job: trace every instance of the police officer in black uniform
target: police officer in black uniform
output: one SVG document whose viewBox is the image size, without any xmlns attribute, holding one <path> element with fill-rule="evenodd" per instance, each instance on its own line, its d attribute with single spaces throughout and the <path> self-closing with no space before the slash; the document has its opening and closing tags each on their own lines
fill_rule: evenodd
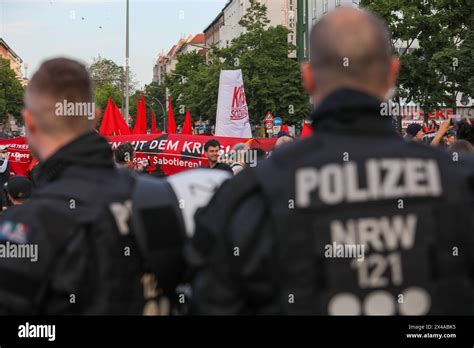
<svg viewBox="0 0 474 348">
<path fill-rule="evenodd" d="M 199 314 L 233 315 L 237 314 L 393 315 L 474 314 L 473 259 L 473 158 L 458 159 L 425 145 L 405 142 L 394 132 L 384 102 L 396 83 L 400 63 L 392 56 L 390 36 L 383 21 L 367 11 L 342 7 L 327 15 L 315 25 L 311 37 L 311 63 L 302 67 L 305 86 L 317 104 L 313 117 L 314 135 L 277 151 L 257 168 L 248 170 L 223 185 L 207 207 L 196 214 L 196 233 L 189 248 L 188 260 L 195 270 L 193 285 L 193 312 Z"/>
<path fill-rule="evenodd" d="M 25 108 L 23 113 L 30 149 L 41 162 L 36 179 L 37 187 L 30 200 L 15 209 L 7 210 L 0 218 L 0 314 L 31 315 L 138 315 L 171 314 L 177 300 L 176 287 L 183 279 L 185 264 L 182 253 L 188 222 L 184 219 L 178 198 L 186 194 L 178 176 L 173 183 L 148 177 L 137 177 L 126 169 L 117 169 L 114 164 L 111 147 L 94 129 L 93 119 L 96 111 L 93 106 L 92 82 L 85 66 L 72 60 L 59 58 L 44 62 L 31 80 L 25 94 Z M 204 193 L 210 197 L 214 186 L 208 185 Z M 174 193 L 172 185 L 181 187 L 181 194 Z M 195 206 L 209 202 L 200 200 Z M 219 185 L 222 178 L 211 184 Z"/>
</svg>

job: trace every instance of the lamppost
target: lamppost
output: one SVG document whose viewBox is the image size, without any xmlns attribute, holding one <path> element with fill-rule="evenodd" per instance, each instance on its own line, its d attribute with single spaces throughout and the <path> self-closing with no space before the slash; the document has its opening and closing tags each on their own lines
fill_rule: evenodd
<svg viewBox="0 0 474 348">
<path fill-rule="evenodd" d="M 182 84 L 186 83 L 189 78 L 186 76 L 180 74 L 172 73 L 174 72 L 170 72 L 167 74 L 177 76 L 181 78 L 181 84 Z M 167 101 L 170 94 L 169 95 L 169 90 L 170 89 L 166 88 L 166 97 Z M 178 102 L 181 99 L 182 95 L 181 93 L 179 97 L 178 98 Z M 167 110 L 168 108 L 168 103 L 167 105 Z"/>
<path fill-rule="evenodd" d="M 165 109 L 161 101 L 153 96 L 145 95 L 145 97 L 147 97 L 155 101 L 161 106 L 163 113 L 163 131 L 166 132 L 166 114 Z"/>
<path fill-rule="evenodd" d="M 129 65 L 129 0 L 126 0 L 126 49 L 125 70 L 126 79 L 125 92 L 125 115 L 124 115 L 127 125 L 129 121 Z"/>
</svg>

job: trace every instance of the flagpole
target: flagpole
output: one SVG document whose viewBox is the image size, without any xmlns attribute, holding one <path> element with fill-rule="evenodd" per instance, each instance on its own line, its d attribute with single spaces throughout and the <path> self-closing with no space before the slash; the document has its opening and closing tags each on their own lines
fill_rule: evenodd
<svg viewBox="0 0 474 348">
<path fill-rule="evenodd" d="M 126 76 L 125 97 L 125 115 L 124 115 L 126 123 L 129 125 L 129 0 L 126 0 L 126 68 L 125 66 L 126 70 L 125 72 Z"/>
<path fill-rule="evenodd" d="M 166 110 L 168 113 L 169 109 L 169 101 L 168 103 L 169 95 L 169 89 L 167 88 L 165 89 L 166 105 Z M 164 117 L 164 130 L 165 134 L 167 130 L 166 128 L 167 128 L 166 120 L 167 122 L 166 114 Z"/>
</svg>

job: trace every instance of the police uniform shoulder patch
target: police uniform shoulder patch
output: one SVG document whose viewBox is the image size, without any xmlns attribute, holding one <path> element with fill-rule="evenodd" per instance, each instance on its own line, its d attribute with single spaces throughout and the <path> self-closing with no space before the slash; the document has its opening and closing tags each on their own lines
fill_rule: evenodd
<svg viewBox="0 0 474 348">
<path fill-rule="evenodd" d="M 2 221 L 0 224 L 0 243 L 8 241 L 19 244 L 27 244 L 27 238 L 29 230 L 30 230 L 28 226 L 23 223 L 19 222 L 9 221 Z"/>
</svg>

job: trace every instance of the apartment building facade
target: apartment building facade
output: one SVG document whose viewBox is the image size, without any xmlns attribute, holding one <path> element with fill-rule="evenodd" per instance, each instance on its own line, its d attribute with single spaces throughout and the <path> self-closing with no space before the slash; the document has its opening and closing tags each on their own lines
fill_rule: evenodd
<svg viewBox="0 0 474 348">
<path fill-rule="evenodd" d="M 27 85 L 27 80 L 24 76 L 21 70 L 22 68 L 23 61 L 18 54 L 16 54 L 10 46 L 6 42 L 3 38 L 0 38 L 0 57 L 4 58 L 10 62 L 10 67 L 15 73 L 17 78 L 23 86 Z"/>
<path fill-rule="evenodd" d="M 223 22 L 220 28 L 219 37 L 219 47 L 221 48 L 229 46 L 234 39 L 245 33 L 245 29 L 239 23 L 247 12 L 250 6 L 250 0 L 229 0 L 222 11 L 223 15 Z M 297 42 L 296 33 L 297 7 L 297 0 L 259 0 L 259 2 L 266 5 L 267 9 L 267 16 L 270 22 L 268 26 L 276 26 L 281 25 L 286 27 L 291 31 L 288 38 L 290 42 L 296 46 Z M 296 52 L 291 56 L 296 57 Z"/>
<path fill-rule="evenodd" d="M 188 36 L 186 39 L 182 38 L 169 50 L 167 54 L 163 54 L 159 55 L 155 63 L 153 70 L 153 82 L 163 83 L 166 75 L 172 72 L 175 68 L 178 61 L 178 56 L 181 54 L 196 52 L 204 56 L 206 55 L 205 42 L 205 34 L 201 33 L 200 34 Z"/>
</svg>

